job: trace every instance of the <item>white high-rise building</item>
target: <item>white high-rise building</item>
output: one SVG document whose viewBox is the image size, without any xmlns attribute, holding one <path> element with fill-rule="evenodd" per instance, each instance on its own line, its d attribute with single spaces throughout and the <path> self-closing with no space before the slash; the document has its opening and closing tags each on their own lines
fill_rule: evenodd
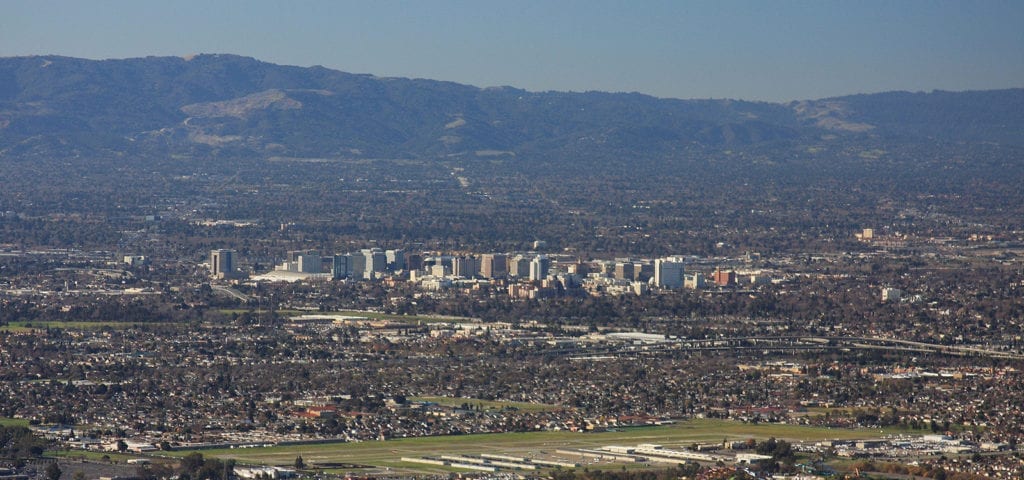
<svg viewBox="0 0 1024 480">
<path fill-rule="evenodd" d="M 529 279 L 535 281 L 545 279 L 549 273 L 550 265 L 550 260 L 544 255 L 538 255 L 530 262 L 529 271 Z"/>
<path fill-rule="evenodd" d="M 664 258 L 655 260 L 654 267 L 654 285 L 660 288 L 667 289 L 673 289 L 682 288 L 684 281 L 684 263 L 675 259 Z"/>
</svg>

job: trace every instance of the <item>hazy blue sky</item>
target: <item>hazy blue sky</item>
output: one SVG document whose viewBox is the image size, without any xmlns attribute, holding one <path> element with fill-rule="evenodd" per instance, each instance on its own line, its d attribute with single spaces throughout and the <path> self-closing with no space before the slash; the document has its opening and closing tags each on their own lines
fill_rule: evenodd
<svg viewBox="0 0 1024 480">
<path fill-rule="evenodd" d="M 438 79 L 483 86 L 508 85 L 533 90 L 573 90 L 637 91 L 663 97 L 694 98 L 734 98 L 775 101 L 888 90 L 982 89 L 1024 86 L 1024 0 L 946 1 L 893 0 L 805 1 L 607 1 L 591 0 L 501 1 L 294 1 L 0 0 L 0 56 L 55 54 L 98 59 L 197 53 L 236 53 L 275 63 L 306 66 L 319 65 L 355 73 Z"/>
</svg>

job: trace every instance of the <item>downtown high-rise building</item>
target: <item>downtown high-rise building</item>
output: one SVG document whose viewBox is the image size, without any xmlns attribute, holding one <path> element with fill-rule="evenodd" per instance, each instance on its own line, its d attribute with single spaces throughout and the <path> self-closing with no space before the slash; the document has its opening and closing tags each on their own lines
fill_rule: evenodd
<svg viewBox="0 0 1024 480">
<path fill-rule="evenodd" d="M 332 272 L 332 278 L 336 280 L 351 277 L 350 264 L 350 256 L 345 254 L 338 253 L 333 256 L 331 274 Z"/>
<path fill-rule="evenodd" d="M 529 277 L 531 259 L 521 254 L 519 254 L 509 260 L 508 267 L 508 274 L 512 277 L 525 278 Z"/>
<path fill-rule="evenodd" d="M 210 259 L 210 263 L 211 275 L 216 278 L 230 278 L 234 276 L 235 269 L 234 258 L 234 251 L 226 249 L 211 250 Z"/>
<path fill-rule="evenodd" d="M 385 272 L 387 268 L 387 257 L 385 252 L 379 248 L 362 249 L 361 252 L 365 260 L 364 261 L 363 279 L 371 279 L 375 278 L 377 274 Z"/>
<path fill-rule="evenodd" d="M 500 278 L 506 276 L 508 272 L 507 261 L 507 256 L 503 254 L 485 254 L 480 257 L 479 273 L 481 277 L 491 279 Z"/>
<path fill-rule="evenodd" d="M 654 266 L 654 285 L 660 288 L 667 289 L 677 289 L 682 287 L 684 282 L 684 262 L 671 258 L 655 259 Z"/>
<path fill-rule="evenodd" d="M 463 257 L 459 256 L 452 259 L 452 272 L 454 276 L 466 278 L 472 278 L 476 276 L 478 269 L 476 258 L 467 256 Z"/>
<path fill-rule="evenodd" d="M 548 275 L 551 263 L 549 258 L 545 255 L 539 255 L 530 260 L 529 273 L 529 279 L 535 281 L 544 280 Z"/>
<path fill-rule="evenodd" d="M 631 262 L 617 262 L 614 267 L 613 277 L 617 279 L 632 280 L 634 279 L 634 264 Z"/>
<path fill-rule="evenodd" d="M 406 268 L 406 255 L 404 250 L 399 249 L 385 250 L 386 264 L 386 269 L 393 272 L 403 270 Z"/>
</svg>

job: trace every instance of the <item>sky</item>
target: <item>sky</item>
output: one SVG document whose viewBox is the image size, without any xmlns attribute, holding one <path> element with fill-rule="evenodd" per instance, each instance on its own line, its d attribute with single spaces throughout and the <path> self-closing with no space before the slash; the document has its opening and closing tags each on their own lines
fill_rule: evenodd
<svg viewBox="0 0 1024 480">
<path fill-rule="evenodd" d="M 559 0 L 455 1 L 433 0 L 288 0 L 179 0 L 0 0 L 0 56 L 59 55 L 97 59 L 218 53 L 239 54 L 274 63 L 304 66 L 320 65 L 346 72 L 452 81 L 482 87 L 506 85 L 531 90 L 639 92 L 660 97 L 783 101 L 883 91 L 971 90 L 1024 87 L 1024 1 L 864 0 L 658 1 Z"/>
</svg>

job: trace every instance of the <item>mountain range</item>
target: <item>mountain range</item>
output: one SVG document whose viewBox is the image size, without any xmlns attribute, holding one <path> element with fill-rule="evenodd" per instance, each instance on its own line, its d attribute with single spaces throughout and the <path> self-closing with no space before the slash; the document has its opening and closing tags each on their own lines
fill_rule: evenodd
<svg viewBox="0 0 1024 480">
<path fill-rule="evenodd" d="M 331 158 L 552 157 L 582 162 L 601 151 L 623 156 L 666 156 L 692 148 L 742 148 L 836 137 L 888 142 L 936 142 L 997 144 L 1024 147 L 1024 89 L 957 92 L 892 92 L 779 103 L 717 99 L 696 100 L 662 99 L 636 93 L 572 92 L 532 92 L 510 87 L 480 88 L 448 82 L 354 74 L 318 67 L 281 66 L 235 55 L 208 54 L 183 57 L 153 57 L 100 61 L 54 56 L 0 58 L 0 159 L 23 160 L 38 157 L 100 157 L 166 155 L 269 158 Z"/>
</svg>

